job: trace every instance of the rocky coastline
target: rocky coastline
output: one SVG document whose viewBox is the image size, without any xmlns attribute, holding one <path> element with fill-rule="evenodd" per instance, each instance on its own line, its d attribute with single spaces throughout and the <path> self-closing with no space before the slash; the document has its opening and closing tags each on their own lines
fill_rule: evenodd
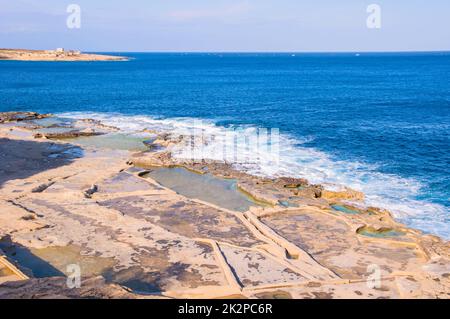
<svg viewBox="0 0 450 319">
<path fill-rule="evenodd" d="M 231 165 L 216 161 L 184 161 L 171 156 L 171 147 L 183 142 L 183 137 L 149 130 L 147 138 L 139 142 L 141 149 L 105 147 L 120 130 L 91 119 L 63 121 L 53 116 L 29 112 L 9 112 L 0 114 L 0 255 L 25 275 L 25 279 L 0 268 L 0 298 L 60 297 L 65 298 L 224 298 L 228 297 L 253 298 L 450 298 L 450 242 L 397 223 L 389 211 L 357 204 L 364 201 L 364 194 L 348 188 L 332 191 L 298 178 L 262 178 L 234 169 Z M 205 178 L 199 188 L 210 184 L 214 187 L 228 181 L 233 183 L 232 196 L 239 196 L 249 205 L 239 210 L 227 205 L 226 188 L 215 194 L 221 201 L 206 197 L 202 192 L 186 194 L 170 186 L 161 170 L 178 168 Z M 81 288 L 71 289 L 66 288 L 67 265 L 79 264 L 83 278 Z M 171 174 L 169 178 L 190 178 Z"/>
<path fill-rule="evenodd" d="M 68 61 L 72 62 L 81 61 L 127 61 L 128 58 L 120 56 L 114 56 L 110 55 L 98 54 L 82 53 L 78 51 L 65 51 L 64 49 L 50 50 L 36 50 L 14 49 L 0 49 L 0 60 L 31 61 Z"/>
</svg>

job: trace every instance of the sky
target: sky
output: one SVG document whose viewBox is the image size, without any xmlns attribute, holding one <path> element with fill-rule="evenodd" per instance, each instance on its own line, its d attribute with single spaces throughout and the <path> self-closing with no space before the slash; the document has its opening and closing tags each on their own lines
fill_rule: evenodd
<svg viewBox="0 0 450 319">
<path fill-rule="evenodd" d="M 271 52 L 374 51 L 433 51 L 450 50 L 450 0 L 317 0 L 313 1 L 295 0 L 84 0 L 0 0 L 0 47 L 7 48 L 46 49 L 61 47 L 86 51 L 123 52 L 171 51 L 192 52 L 254 52 L 267 51 Z M 67 28 L 67 19 L 71 13 L 67 13 L 67 8 L 72 3 L 80 6 L 80 28 Z M 380 28 L 368 28 L 366 22 L 370 14 L 366 8 L 372 4 L 380 5 Z"/>
</svg>

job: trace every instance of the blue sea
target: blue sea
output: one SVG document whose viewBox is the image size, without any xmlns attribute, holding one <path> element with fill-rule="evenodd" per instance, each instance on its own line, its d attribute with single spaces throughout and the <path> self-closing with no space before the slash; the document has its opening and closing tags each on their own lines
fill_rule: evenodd
<svg viewBox="0 0 450 319">
<path fill-rule="evenodd" d="M 28 62 L 0 61 L 0 111 L 27 110 L 60 114 L 70 117 L 94 117 L 130 130 L 137 130 L 153 125 L 179 127 L 191 119 L 204 119 L 212 132 L 233 129 L 279 128 L 281 135 L 279 167 L 264 165 L 264 161 L 257 167 L 245 168 L 256 174 L 271 176 L 287 175 L 307 178 L 316 183 L 326 183 L 331 188 L 342 184 L 364 192 L 367 196 L 366 204 L 389 208 L 402 223 L 450 239 L 450 53 L 436 52 L 432 53 L 366 53 L 316 54 L 288 53 L 283 54 L 155 53 L 120 53 L 133 59 L 126 62 Z"/>
</svg>

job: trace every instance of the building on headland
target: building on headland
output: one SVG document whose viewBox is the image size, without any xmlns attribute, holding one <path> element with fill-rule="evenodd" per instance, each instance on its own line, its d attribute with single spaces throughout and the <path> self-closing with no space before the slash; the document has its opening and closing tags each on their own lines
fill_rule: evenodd
<svg viewBox="0 0 450 319">
<path fill-rule="evenodd" d="M 81 51 L 77 50 L 66 50 L 63 48 L 57 48 L 54 50 L 46 50 L 45 53 L 52 55 L 60 56 L 64 55 L 65 56 L 77 56 L 81 54 Z"/>
<path fill-rule="evenodd" d="M 69 50 L 71 51 L 67 51 L 66 54 L 70 56 L 74 56 L 82 54 L 81 53 L 81 51 L 77 50 Z"/>
</svg>

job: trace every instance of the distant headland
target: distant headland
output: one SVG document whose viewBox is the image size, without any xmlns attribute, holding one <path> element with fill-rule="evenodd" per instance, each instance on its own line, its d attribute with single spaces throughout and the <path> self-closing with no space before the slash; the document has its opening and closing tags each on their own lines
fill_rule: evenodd
<svg viewBox="0 0 450 319">
<path fill-rule="evenodd" d="M 129 59 L 122 56 L 115 56 L 99 54 L 95 54 L 83 53 L 77 50 L 66 50 L 63 48 L 58 48 L 54 50 L 37 50 L 15 49 L 0 49 L 0 60 L 34 61 L 125 61 Z"/>
</svg>

